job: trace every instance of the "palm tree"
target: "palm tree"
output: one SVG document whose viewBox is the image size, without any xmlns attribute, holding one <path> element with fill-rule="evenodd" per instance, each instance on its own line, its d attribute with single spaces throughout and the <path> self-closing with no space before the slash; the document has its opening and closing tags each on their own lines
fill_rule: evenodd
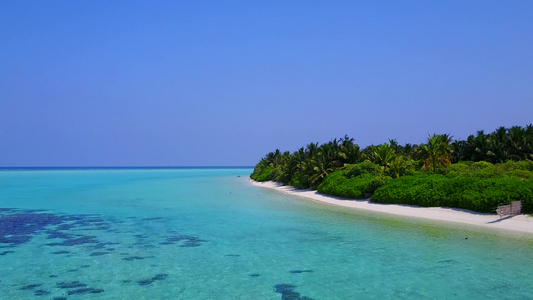
<svg viewBox="0 0 533 300">
<path fill-rule="evenodd" d="M 279 158 L 281 155 L 281 153 L 279 149 L 276 149 L 275 152 L 270 152 L 266 155 L 264 159 L 267 166 L 275 166 L 279 162 Z"/>
<path fill-rule="evenodd" d="M 452 151 L 451 161 L 452 163 L 456 163 L 465 159 L 466 142 L 462 140 L 455 140 L 450 144 Z"/>
<path fill-rule="evenodd" d="M 311 143 L 307 145 L 305 151 L 308 156 L 308 157 L 312 157 L 316 155 L 318 153 L 318 149 L 319 145 L 318 143 Z"/>
<path fill-rule="evenodd" d="M 342 159 L 344 164 L 353 164 L 359 162 L 361 159 L 361 153 L 360 149 L 358 145 L 353 143 L 354 139 L 347 136 L 345 136 L 341 141 L 340 149 L 338 154 L 341 158 Z"/>
<path fill-rule="evenodd" d="M 419 145 L 406 143 L 403 147 L 403 149 L 404 155 L 410 159 L 419 160 L 417 159 L 419 150 Z"/>
<path fill-rule="evenodd" d="M 408 164 L 403 155 L 395 155 L 393 159 L 389 162 L 389 171 L 393 176 L 391 177 L 398 178 L 403 175 L 404 175 L 408 167 Z"/>
<path fill-rule="evenodd" d="M 322 145 L 318 147 L 318 151 L 315 155 L 310 158 L 310 163 L 307 167 L 307 173 L 311 182 L 313 186 L 320 184 L 329 174 L 339 169 L 344 165 L 343 160 L 340 154 L 339 155 L 341 147 L 336 138 L 326 144 L 322 144 Z"/>
<path fill-rule="evenodd" d="M 477 161 L 483 161 L 487 159 L 488 145 L 488 139 L 487 135 L 485 135 L 483 130 L 478 131 L 476 136 L 472 135 L 469 136 L 466 142 L 466 147 L 465 156 L 468 160 Z"/>
<path fill-rule="evenodd" d="M 525 131 L 526 147 L 526 159 L 533 160 L 533 124 L 527 124 L 524 130 Z"/>
<path fill-rule="evenodd" d="M 287 151 L 279 155 L 276 166 L 275 167 L 274 179 L 279 182 L 283 183 L 285 185 L 289 183 L 291 178 L 293 174 L 293 169 L 294 171 L 293 165 L 295 162 L 293 159 L 292 155 Z"/>
<path fill-rule="evenodd" d="M 392 160 L 395 154 L 392 148 L 390 148 L 389 144 L 385 143 L 384 144 L 376 146 L 373 147 L 373 156 L 374 160 L 373 162 L 381 166 L 384 171 L 387 167 Z"/>
<path fill-rule="evenodd" d="M 526 130 L 519 126 L 512 126 L 508 131 L 509 142 L 509 146 L 511 154 L 512 160 L 521 160 L 526 159 L 527 156 L 526 151 L 527 145 Z"/>
<path fill-rule="evenodd" d="M 363 160 L 368 160 L 372 162 L 374 162 L 374 155 L 373 150 L 375 146 L 373 144 L 369 146 L 368 146 L 361 151 L 361 155 Z"/>
<path fill-rule="evenodd" d="M 335 171 L 335 168 L 331 166 L 330 162 L 328 162 L 327 157 L 323 154 L 321 153 L 316 156 L 315 157 L 312 162 L 313 168 L 313 173 L 309 178 L 313 186 L 317 186 L 319 184 L 331 173 Z"/>
<path fill-rule="evenodd" d="M 427 172 L 430 166 L 435 174 L 437 167 L 442 167 L 447 171 L 447 165 L 451 165 L 451 149 L 449 143 L 450 138 L 448 134 L 441 135 L 433 134 L 433 136 L 428 137 L 428 143 L 420 146 L 420 153 L 421 157 L 425 160 L 424 168 Z"/>
<path fill-rule="evenodd" d="M 501 163 L 506 161 L 510 159 L 509 146 L 509 138 L 506 127 L 500 127 L 488 136 L 487 141 L 487 160 L 493 163 Z"/>
</svg>

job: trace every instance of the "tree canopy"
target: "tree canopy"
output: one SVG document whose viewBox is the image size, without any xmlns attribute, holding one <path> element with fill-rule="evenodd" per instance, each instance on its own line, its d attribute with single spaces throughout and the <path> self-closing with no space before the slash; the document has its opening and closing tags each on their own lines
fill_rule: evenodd
<svg viewBox="0 0 533 300">
<path fill-rule="evenodd" d="M 460 207 L 486 211 L 489 206 L 499 202 L 521 198 L 533 199 L 533 135 L 533 124 L 524 127 L 516 126 L 509 128 L 500 127 L 488 134 L 481 130 L 464 140 L 453 140 L 449 134 L 430 134 L 425 143 L 400 145 L 394 138 L 380 145 L 371 145 L 361 150 L 352 137 L 345 136 L 339 139 L 334 139 L 325 144 L 311 143 L 291 153 L 287 151 L 282 152 L 278 149 L 269 153 L 259 161 L 250 177 L 255 180 L 262 181 L 273 180 L 302 189 L 312 188 L 328 194 L 358 198 L 378 192 L 372 199 L 376 201 L 412 203 L 404 197 L 411 197 L 400 189 L 395 190 L 390 183 L 403 177 L 414 176 L 419 179 L 407 179 L 397 182 L 395 186 L 405 188 L 405 183 L 419 184 L 418 190 L 422 186 L 435 192 L 445 186 L 450 189 L 470 186 L 477 180 L 486 179 L 486 174 L 502 178 L 495 181 L 484 181 L 475 186 L 498 186 L 507 193 L 501 194 L 495 190 L 486 188 L 486 193 L 492 193 L 492 199 L 476 205 L 466 202 L 478 200 L 468 198 Z M 438 205 L 442 199 L 448 199 L 451 192 L 445 190 L 436 198 L 426 204 Z M 508 165 L 504 168 L 492 164 L 527 161 L 525 165 L 516 164 Z M 467 194 L 481 193 L 477 197 L 489 197 L 483 191 L 461 190 Z M 481 165 L 486 167 L 482 173 L 471 171 L 464 173 L 464 170 L 477 170 Z M 401 201 L 390 194 L 394 190 L 397 195 L 404 195 Z M 434 177 L 442 174 L 455 179 L 451 180 Z M 468 179 L 472 172 L 476 173 L 475 179 Z M 533 210 L 533 202 L 525 207 Z M 509 172 L 491 171 L 486 170 L 505 170 Z M 522 187 L 531 184 L 531 189 Z M 515 179 L 505 179 L 510 176 Z"/>
</svg>

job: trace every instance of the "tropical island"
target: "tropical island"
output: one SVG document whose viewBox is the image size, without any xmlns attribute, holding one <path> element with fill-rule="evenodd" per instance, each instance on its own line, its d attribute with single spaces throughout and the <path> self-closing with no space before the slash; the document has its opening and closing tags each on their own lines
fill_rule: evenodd
<svg viewBox="0 0 533 300">
<path fill-rule="evenodd" d="M 522 213 L 533 214 L 533 124 L 524 127 L 516 126 L 509 128 L 501 127 L 488 134 L 480 131 L 464 140 L 453 140 L 449 134 L 434 134 L 428 137 L 426 143 L 401 145 L 394 139 L 379 145 L 371 145 L 362 149 L 348 136 L 324 144 L 312 143 L 293 152 L 276 150 L 269 153 L 257 163 L 250 177 L 257 182 L 274 181 L 284 186 L 292 186 L 297 189 L 312 189 L 321 194 L 353 199 L 368 199 L 373 203 L 414 205 L 424 207 L 447 207 L 468 210 L 481 213 L 494 213 L 497 207 L 515 201 L 522 201 Z"/>
</svg>

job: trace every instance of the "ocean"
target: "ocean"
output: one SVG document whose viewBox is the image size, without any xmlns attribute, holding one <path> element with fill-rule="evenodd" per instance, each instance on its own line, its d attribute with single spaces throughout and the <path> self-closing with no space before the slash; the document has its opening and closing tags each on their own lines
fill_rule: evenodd
<svg viewBox="0 0 533 300">
<path fill-rule="evenodd" d="M 393 216 L 332 206 L 254 186 L 249 183 L 250 168 L 118 168 L 98 169 L 21 169 L 0 171 L 0 299 L 302 299 L 531 299 L 533 294 L 533 235 L 491 230 L 471 226 Z"/>
</svg>

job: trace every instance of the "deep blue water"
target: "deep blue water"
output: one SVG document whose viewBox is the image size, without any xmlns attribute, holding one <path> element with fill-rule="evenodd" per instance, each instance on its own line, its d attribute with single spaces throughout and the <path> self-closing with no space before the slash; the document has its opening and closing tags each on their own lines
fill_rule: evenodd
<svg viewBox="0 0 533 300">
<path fill-rule="evenodd" d="M 0 172 L 0 299 L 357 299 L 532 299 L 533 236 L 525 234 L 516 234 L 443 223 L 396 217 L 329 206 L 250 185 L 247 178 L 252 168 L 118 168 L 120 169 L 12 170 Z"/>
</svg>

